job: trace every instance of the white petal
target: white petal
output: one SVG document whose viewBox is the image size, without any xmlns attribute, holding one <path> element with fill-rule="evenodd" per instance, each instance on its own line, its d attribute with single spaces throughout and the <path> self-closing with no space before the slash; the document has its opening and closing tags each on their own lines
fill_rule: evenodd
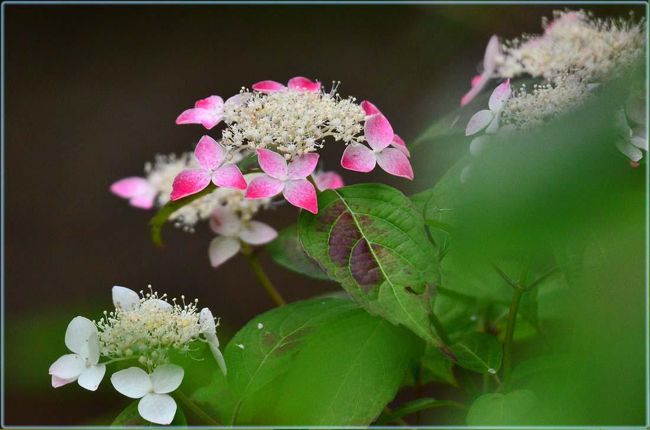
<svg viewBox="0 0 650 430">
<path fill-rule="evenodd" d="M 245 227 L 242 230 L 239 236 L 245 242 L 252 245 L 260 245 L 265 244 L 275 239 L 278 234 L 276 230 L 264 223 L 257 221 L 249 221 Z"/>
<path fill-rule="evenodd" d="M 199 323 L 201 326 L 201 332 L 204 334 L 216 334 L 216 325 L 214 317 L 211 311 L 207 307 L 200 310 L 199 316 Z"/>
<path fill-rule="evenodd" d="M 635 136 L 630 139 L 631 144 L 638 148 L 643 150 L 648 151 L 648 139 L 643 137 L 637 136 Z"/>
<path fill-rule="evenodd" d="M 65 354 L 58 359 L 49 367 L 49 374 L 55 376 L 60 379 L 70 380 L 75 381 L 86 368 L 85 361 L 82 357 L 76 354 Z"/>
<path fill-rule="evenodd" d="M 494 116 L 493 112 L 489 110 L 481 110 L 473 115 L 470 119 L 467 125 L 465 133 L 467 137 L 468 136 L 475 134 L 480 131 L 487 126 L 492 120 Z"/>
<path fill-rule="evenodd" d="M 216 268 L 235 255 L 239 252 L 241 245 L 238 239 L 220 236 L 218 236 L 212 240 L 209 246 L 209 257 L 212 266 Z"/>
<path fill-rule="evenodd" d="M 227 375 L 227 369 L 226 365 L 225 360 L 222 353 L 219 348 L 219 343 L 216 335 L 211 336 L 206 336 L 211 351 L 221 370 L 224 375 Z"/>
<path fill-rule="evenodd" d="M 111 382 L 116 390 L 122 394 L 128 397 L 137 399 L 152 391 L 152 384 L 150 376 L 142 369 L 137 367 L 130 367 L 130 368 L 119 371 L 115 373 L 111 376 Z"/>
<path fill-rule="evenodd" d="M 621 152 L 626 156 L 632 161 L 637 162 L 641 160 L 643 156 L 641 150 L 629 143 L 621 139 L 616 145 L 620 152 Z"/>
<path fill-rule="evenodd" d="M 500 120 L 501 112 L 499 112 L 495 114 L 493 119 L 485 130 L 486 134 L 493 134 L 497 132 L 499 128 L 500 124 Z"/>
<path fill-rule="evenodd" d="M 53 388 L 58 388 L 73 382 L 77 379 L 76 378 L 66 379 L 60 378 L 54 375 L 52 375 L 51 383 Z"/>
<path fill-rule="evenodd" d="M 164 300 L 158 299 L 150 299 L 143 303 L 143 306 L 147 309 L 151 310 L 155 309 L 165 311 L 172 311 L 173 307 L 171 304 Z"/>
<path fill-rule="evenodd" d="M 481 154 L 485 149 L 490 140 L 490 136 L 483 135 L 473 139 L 470 144 L 469 150 L 471 155 L 477 156 Z"/>
<path fill-rule="evenodd" d="M 98 334 L 93 332 L 89 337 L 84 346 L 82 347 L 79 355 L 85 360 L 87 364 L 92 365 L 96 365 L 99 361 L 100 356 Z"/>
<path fill-rule="evenodd" d="M 165 394 L 173 391 L 179 387 L 182 381 L 184 374 L 184 370 L 182 367 L 172 364 L 166 364 L 157 367 L 151 375 L 151 380 L 154 392 L 160 394 Z"/>
<path fill-rule="evenodd" d="M 82 387 L 86 389 L 91 391 L 95 391 L 98 387 L 105 374 L 106 368 L 105 364 L 100 364 L 96 366 L 91 366 L 85 369 L 81 374 L 78 379 L 78 384 Z"/>
<path fill-rule="evenodd" d="M 97 329 L 94 323 L 85 317 L 77 316 L 68 325 L 65 335 L 65 345 L 73 352 L 79 354 L 86 350 L 89 337 L 93 334 L 97 334 Z"/>
<path fill-rule="evenodd" d="M 217 206 L 212 212 L 210 220 L 210 227 L 217 235 L 232 237 L 237 236 L 242 227 L 240 218 L 238 215 L 228 208 L 223 206 Z"/>
<path fill-rule="evenodd" d="M 136 308 L 140 305 L 140 296 L 134 291 L 125 287 L 117 286 L 112 287 L 112 297 L 114 306 L 119 309 L 126 310 L 132 310 Z"/>
<path fill-rule="evenodd" d="M 138 404 L 138 410 L 141 416 L 146 420 L 157 424 L 166 425 L 170 424 L 173 420 L 176 412 L 177 406 L 173 398 L 166 394 L 160 394 L 150 393 L 143 397 Z"/>
<path fill-rule="evenodd" d="M 495 112 L 501 111 L 504 108 L 505 104 L 510 97 L 512 93 L 510 85 L 510 81 L 509 79 L 497 86 L 492 93 L 488 101 L 489 109 Z"/>
<path fill-rule="evenodd" d="M 483 62 L 484 73 L 491 77 L 494 73 L 494 70 L 496 66 L 496 59 L 500 52 L 500 45 L 498 37 L 496 35 L 492 35 L 486 47 Z"/>
</svg>

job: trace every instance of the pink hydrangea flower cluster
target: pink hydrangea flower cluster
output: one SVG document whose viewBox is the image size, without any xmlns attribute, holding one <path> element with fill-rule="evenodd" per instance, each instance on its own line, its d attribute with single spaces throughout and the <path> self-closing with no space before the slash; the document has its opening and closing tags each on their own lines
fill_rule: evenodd
<svg viewBox="0 0 650 430">
<path fill-rule="evenodd" d="M 223 121 L 226 125 L 221 143 L 206 135 L 199 141 L 194 154 L 199 167 L 182 171 L 174 181 L 171 199 L 176 200 L 200 192 L 211 183 L 216 186 L 244 190 L 246 199 L 271 198 L 281 194 L 290 204 L 314 213 L 318 212 L 315 183 L 320 189 L 343 185 L 341 180 L 332 173 L 326 173 L 335 180 L 328 186 L 324 181 L 319 185 L 313 174 L 318 164 L 319 155 L 316 151 L 324 145 L 327 137 L 347 144 L 340 163 L 345 169 L 361 172 L 371 172 L 377 165 L 392 175 L 413 179 L 413 172 L 408 158 L 409 153 L 404 142 L 394 131 L 386 116 L 368 100 L 356 105 L 353 99 L 342 99 L 334 91 L 324 92 L 320 83 L 301 77 L 294 77 L 285 85 L 276 81 L 266 80 L 252 84 L 252 92 L 245 90 L 225 101 L 216 95 L 197 101 L 193 107 L 182 112 L 176 120 L 176 124 L 200 124 L 209 130 Z M 257 156 L 258 165 L 264 174 L 247 183 L 233 159 L 233 154 L 250 153 L 254 152 Z"/>
</svg>

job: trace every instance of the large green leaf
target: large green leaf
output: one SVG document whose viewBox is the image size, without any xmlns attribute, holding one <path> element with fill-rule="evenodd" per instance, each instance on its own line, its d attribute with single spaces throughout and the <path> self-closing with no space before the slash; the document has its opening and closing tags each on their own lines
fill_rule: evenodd
<svg viewBox="0 0 650 430">
<path fill-rule="evenodd" d="M 482 333 L 473 333 L 464 337 L 450 347 L 457 360 L 457 364 L 462 367 L 476 372 L 483 373 L 496 374 L 501 365 L 502 355 L 502 348 L 495 337 Z"/>
<path fill-rule="evenodd" d="M 467 416 L 467 424 L 471 426 L 514 425 L 529 424 L 536 421 L 531 415 L 535 408 L 536 398 L 532 391 L 526 390 L 517 390 L 506 394 L 498 393 L 494 393 L 486 394 L 478 398 L 471 406 Z"/>
<path fill-rule="evenodd" d="M 159 425 L 144 420 L 140 415 L 138 411 L 138 406 L 139 400 L 136 400 L 128 405 L 115 419 L 111 425 L 115 427 L 159 427 Z M 182 409 L 178 407 L 173 420 L 170 426 L 182 427 L 187 426 L 187 421 Z"/>
<path fill-rule="evenodd" d="M 404 325 L 429 342 L 437 342 L 430 325 L 431 303 L 437 276 L 437 257 L 427 237 L 422 215 L 406 196 L 393 188 L 380 184 L 359 184 L 335 190 L 329 190 L 319 194 L 319 213 L 314 215 L 305 211 L 301 213 L 298 225 L 299 238 L 306 252 L 322 266 L 331 278 L 339 282 L 352 297 L 372 314 L 379 315 L 394 323 Z"/>
<path fill-rule="evenodd" d="M 396 394 L 407 370 L 422 352 L 423 343 L 413 334 L 380 318 L 372 316 L 347 299 L 324 298 L 295 303 L 272 310 L 253 319 L 234 337 L 225 349 L 225 358 L 229 368 L 227 379 L 217 377 L 212 385 L 193 398 L 217 410 L 222 423 L 229 425 L 366 425 L 372 422 Z"/>
<path fill-rule="evenodd" d="M 320 266 L 306 254 L 298 238 L 296 225 L 292 225 L 279 232 L 278 237 L 265 247 L 275 262 L 288 269 L 306 276 L 322 280 L 331 280 Z"/>
</svg>

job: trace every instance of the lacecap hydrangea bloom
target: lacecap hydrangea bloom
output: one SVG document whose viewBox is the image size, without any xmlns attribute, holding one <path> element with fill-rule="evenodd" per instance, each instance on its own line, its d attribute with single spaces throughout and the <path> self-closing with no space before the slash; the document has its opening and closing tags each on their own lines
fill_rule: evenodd
<svg viewBox="0 0 650 430">
<path fill-rule="evenodd" d="M 578 107 L 591 98 L 601 83 L 620 75 L 621 71 L 642 58 L 646 39 L 643 19 L 639 22 L 621 19 L 599 19 L 584 11 L 563 11 L 554 13 L 553 21 L 543 20 L 544 34 L 536 36 L 527 36 L 500 43 L 496 36 L 491 36 L 483 61 L 484 71 L 472 80 L 472 88 L 461 100 L 461 106 L 469 103 L 487 83 L 490 78 L 506 79 L 493 91 L 489 101 L 489 109 L 479 111 L 472 116 L 466 127 L 466 136 L 473 136 L 470 146 L 470 153 L 477 156 L 491 141 L 490 135 L 500 132 L 516 132 L 535 128 Z M 629 158 L 632 165 L 637 165 L 647 147 L 645 101 L 636 103 L 633 114 L 629 107 L 621 107 L 621 119 L 617 122 L 621 130 L 621 138 L 617 144 L 618 149 Z M 526 76 L 542 79 L 528 88 L 525 84 L 512 88 L 510 78 Z M 461 174 L 461 179 L 465 179 L 470 171 L 468 165 Z"/>
<path fill-rule="evenodd" d="M 194 107 L 183 112 L 177 119 L 177 124 L 201 124 L 209 130 L 221 122 L 225 124 L 218 141 L 214 140 L 207 146 L 202 140 L 194 153 L 201 168 L 187 169 L 179 174 L 173 184 L 172 201 L 199 192 L 212 183 L 217 186 L 243 189 L 238 175 L 236 184 L 232 179 L 221 179 L 224 160 L 256 154 L 259 168 L 265 173 L 246 185 L 246 199 L 272 198 L 281 194 L 290 204 L 314 213 L 318 212 L 313 173 L 319 160 L 318 150 L 331 141 L 347 145 L 340 164 L 346 169 L 368 173 L 378 164 L 385 172 L 412 180 L 413 174 L 404 142 L 397 136 L 385 115 L 369 102 L 357 103 L 354 97 L 343 98 L 338 94 L 336 85 L 329 91 L 324 91 L 320 83 L 301 77 L 294 77 L 286 85 L 273 81 L 262 81 L 252 85 L 252 90 L 244 88 L 236 95 L 224 101 L 220 96 L 211 96 L 196 103 Z"/>
<path fill-rule="evenodd" d="M 159 296 L 155 291 L 137 293 L 127 288 L 115 286 L 112 293 L 115 309 L 95 322 L 80 316 L 73 318 L 66 331 L 65 343 L 71 354 L 63 355 L 50 366 L 49 371 L 52 378 L 52 386 L 56 388 L 77 381 L 80 386 L 92 391 L 96 390 L 104 377 L 107 365 L 116 362 L 132 362 L 134 366 L 115 372 L 111 377 L 112 384 L 117 391 L 131 398 L 140 399 L 137 409 L 143 418 L 156 424 L 169 424 L 173 419 L 177 408 L 176 403 L 169 394 L 179 387 L 185 374 L 183 368 L 170 362 L 169 354 L 172 350 L 182 353 L 190 352 L 195 341 L 207 343 L 218 365 L 225 375 L 226 367 L 216 333 L 217 322 L 208 308 L 198 309 L 196 300 L 187 304 L 182 296 L 181 304 L 175 299 L 168 301 L 166 295 Z"/>
<path fill-rule="evenodd" d="M 225 100 L 215 95 L 197 101 L 194 106 L 182 112 L 176 120 L 176 124 L 198 124 L 210 131 L 223 123 L 219 139 L 206 135 L 201 137 L 192 153 L 156 157 L 154 162 L 145 165 L 145 175 L 124 178 L 110 185 L 111 192 L 127 200 L 135 207 L 146 209 L 159 208 L 170 202 L 201 193 L 199 197 L 184 202 L 168 219 L 176 226 L 192 233 L 199 222 L 210 220 L 210 227 L 217 235 L 210 244 L 208 253 L 212 267 L 218 267 L 240 251 L 266 244 L 278 235 L 273 228 L 254 219 L 258 212 L 282 200 L 313 213 L 318 213 L 317 192 L 345 186 L 338 172 L 318 170 L 319 152 L 327 143 L 344 145 L 341 161 L 342 168 L 359 172 L 370 172 L 378 165 L 388 173 L 409 179 L 413 178 L 409 152 L 404 141 L 396 134 L 386 116 L 370 101 L 359 102 L 353 97 L 343 98 L 337 93 L 337 83 L 328 91 L 323 90 L 321 83 L 302 77 L 294 77 L 286 85 L 273 81 L 261 81 Z"/>
</svg>

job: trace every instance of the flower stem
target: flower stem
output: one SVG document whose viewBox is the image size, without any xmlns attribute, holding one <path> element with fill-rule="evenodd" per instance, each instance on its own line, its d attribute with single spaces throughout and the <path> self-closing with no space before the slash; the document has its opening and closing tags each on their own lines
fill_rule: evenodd
<svg viewBox="0 0 650 430">
<path fill-rule="evenodd" d="M 205 424 L 212 426 L 221 426 L 221 423 L 209 415 L 188 397 L 180 390 L 176 390 L 174 393 L 174 397 L 188 410 Z"/>
<path fill-rule="evenodd" d="M 504 380 L 509 376 L 512 365 L 512 347 L 517 314 L 521 298 L 524 292 L 523 288 L 519 287 L 517 288 L 513 288 L 513 292 L 512 299 L 510 304 L 505 337 L 504 344 L 503 366 L 504 372 Z"/>
<path fill-rule="evenodd" d="M 275 287 L 263 269 L 259 261 L 258 255 L 249 247 L 243 249 L 243 253 L 246 257 L 251 267 L 259 282 L 276 305 L 277 306 L 282 306 L 287 303 Z"/>
</svg>

